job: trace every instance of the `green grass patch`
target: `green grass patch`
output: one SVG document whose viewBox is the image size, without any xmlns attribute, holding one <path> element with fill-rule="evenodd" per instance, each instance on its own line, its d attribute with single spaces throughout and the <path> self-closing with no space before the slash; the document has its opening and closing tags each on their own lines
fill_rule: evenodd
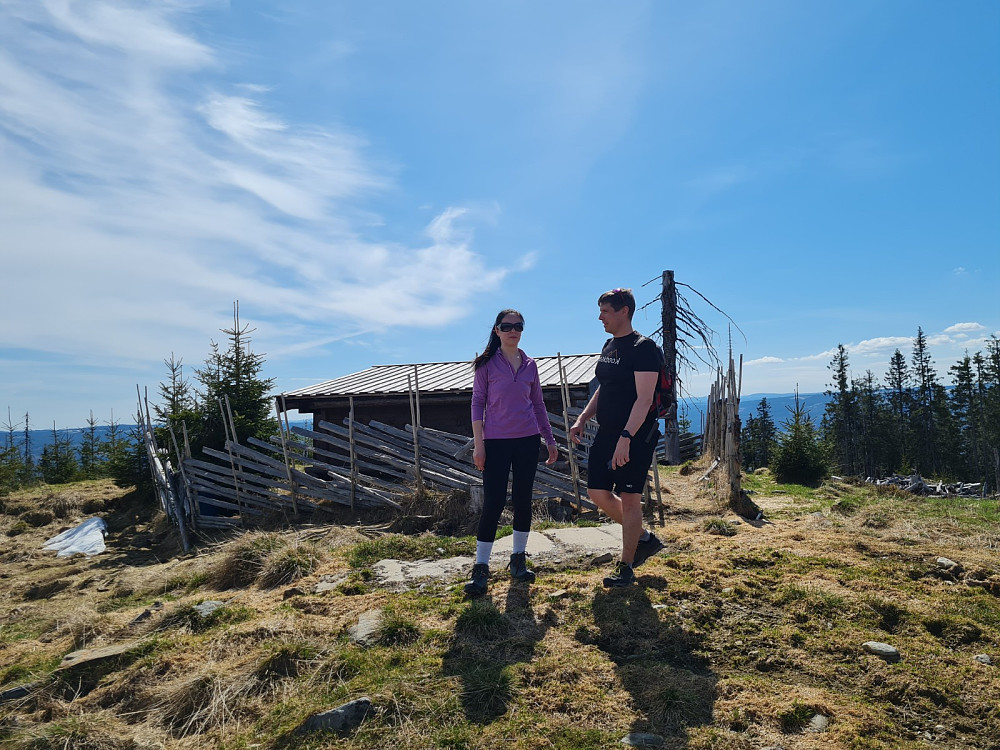
<svg viewBox="0 0 1000 750">
<path fill-rule="evenodd" d="M 706 520 L 703 524 L 703 530 L 709 533 L 728 537 L 737 535 L 737 530 L 734 525 L 721 518 L 713 518 Z"/>
<path fill-rule="evenodd" d="M 408 561 L 432 558 L 433 559 L 475 554 L 475 538 L 471 536 L 458 538 L 430 536 L 413 537 L 400 534 L 388 534 L 353 546 L 347 554 L 348 563 L 354 568 L 366 568 L 383 559 L 394 559 Z"/>
<path fill-rule="evenodd" d="M 205 616 L 195 609 L 196 604 L 182 608 L 168 616 L 165 621 L 165 626 L 184 627 L 196 633 L 200 633 L 222 625 L 232 624 L 249 620 L 255 618 L 258 614 L 255 610 L 238 605 L 234 606 L 225 605 L 214 610 Z"/>
<path fill-rule="evenodd" d="M 811 719 L 815 712 L 812 707 L 795 700 L 790 708 L 778 714 L 778 718 L 782 731 L 786 733 L 791 733 L 801 731 Z"/>
<path fill-rule="evenodd" d="M 456 621 L 455 630 L 456 634 L 461 634 L 484 640 L 494 639 L 507 633 L 509 628 L 509 623 L 506 618 L 491 601 L 482 599 L 472 601 L 468 607 L 460 614 Z"/>
</svg>

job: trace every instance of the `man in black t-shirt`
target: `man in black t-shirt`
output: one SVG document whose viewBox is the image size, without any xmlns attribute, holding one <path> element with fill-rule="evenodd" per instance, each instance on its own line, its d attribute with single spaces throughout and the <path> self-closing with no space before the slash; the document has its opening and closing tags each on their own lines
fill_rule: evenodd
<svg viewBox="0 0 1000 750">
<path fill-rule="evenodd" d="M 641 496 L 659 437 L 658 422 L 651 406 L 660 366 L 660 353 L 656 343 L 633 330 L 631 320 L 636 307 L 632 290 L 619 288 L 602 294 L 598 301 L 601 321 L 612 337 L 604 345 L 596 370 L 599 387 L 570 430 L 571 439 L 578 443 L 587 420 L 596 415 L 600 427 L 589 451 L 588 468 L 588 496 L 603 512 L 622 525 L 623 545 L 621 559 L 612 574 L 604 579 L 604 585 L 610 587 L 630 586 L 634 579 L 634 568 L 664 546 L 651 532 L 642 529 Z"/>
</svg>

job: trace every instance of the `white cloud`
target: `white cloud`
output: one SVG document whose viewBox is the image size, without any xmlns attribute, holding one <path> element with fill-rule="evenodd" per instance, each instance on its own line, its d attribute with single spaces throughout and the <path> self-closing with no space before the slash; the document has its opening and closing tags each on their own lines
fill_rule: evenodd
<svg viewBox="0 0 1000 750">
<path fill-rule="evenodd" d="M 748 367 L 753 366 L 766 364 L 781 363 L 785 362 L 785 360 L 781 358 L 772 356 L 765 356 L 757 359 L 747 361 L 743 364 Z"/>
<path fill-rule="evenodd" d="M 906 337 L 889 336 L 885 337 L 877 337 L 865 340 L 845 347 L 850 354 L 866 357 L 870 356 L 890 354 L 896 349 L 902 349 L 908 347 L 912 344 L 912 338 Z"/>
<path fill-rule="evenodd" d="M 987 330 L 986 326 L 980 324 L 976 322 L 966 322 L 955 324 L 944 329 L 943 334 L 956 334 L 967 335 L 973 333 L 978 333 Z"/>
<path fill-rule="evenodd" d="M 222 55 L 183 31 L 186 7 L 178 3 L 50 2 L 0 5 L 0 221 L 4 227 L 0 292 L 9 308 L 33 310 L 19 325 L 1 327 L 0 346 L 59 352 L 79 363 L 160 361 L 164 351 L 202 351 L 205 332 L 225 326 L 229 301 L 239 299 L 257 312 L 283 321 L 287 351 L 323 345 L 381 327 L 435 325 L 462 317 L 474 296 L 498 284 L 508 271 L 491 269 L 473 248 L 473 223 L 484 215 L 456 207 L 443 207 L 425 230 L 431 241 L 381 242 L 370 234 L 382 222 L 359 205 L 362 198 L 393 186 L 393 168 L 372 156 L 365 138 L 342 128 L 297 124 L 268 109 L 266 87 L 250 82 L 230 85 L 210 80 L 226 65 Z"/>
</svg>

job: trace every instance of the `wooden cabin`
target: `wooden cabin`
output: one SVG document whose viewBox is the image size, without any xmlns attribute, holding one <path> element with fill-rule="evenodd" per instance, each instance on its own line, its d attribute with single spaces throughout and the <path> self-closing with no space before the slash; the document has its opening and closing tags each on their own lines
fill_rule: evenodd
<svg viewBox="0 0 1000 750">
<path fill-rule="evenodd" d="M 402 428 L 411 422 L 410 388 L 419 390 L 420 426 L 471 436 L 471 400 L 474 372 L 469 361 L 455 362 L 390 365 L 379 365 L 315 385 L 280 394 L 278 398 L 279 407 L 312 415 L 315 429 L 321 420 L 340 425 L 348 415 L 350 398 L 354 399 L 355 419 L 366 423 L 374 420 Z M 598 385 L 594 376 L 599 354 L 579 355 L 563 355 L 561 359 L 571 406 L 583 408 Z M 551 414 L 561 416 L 563 405 L 558 357 L 535 357 L 546 407 Z"/>
</svg>

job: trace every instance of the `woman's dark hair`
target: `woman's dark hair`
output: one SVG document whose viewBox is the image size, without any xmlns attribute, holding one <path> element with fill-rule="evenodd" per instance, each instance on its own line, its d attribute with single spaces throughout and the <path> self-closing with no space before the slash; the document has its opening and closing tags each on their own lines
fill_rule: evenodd
<svg viewBox="0 0 1000 750">
<path fill-rule="evenodd" d="M 502 322 L 503 318 L 509 315 L 517 315 L 524 323 L 524 317 L 519 311 L 512 309 L 504 309 L 499 312 L 490 333 L 489 339 L 484 351 L 475 358 L 473 362 L 473 368 L 476 370 L 485 365 L 501 346 L 501 341 L 496 331 L 496 327 Z"/>
</svg>

